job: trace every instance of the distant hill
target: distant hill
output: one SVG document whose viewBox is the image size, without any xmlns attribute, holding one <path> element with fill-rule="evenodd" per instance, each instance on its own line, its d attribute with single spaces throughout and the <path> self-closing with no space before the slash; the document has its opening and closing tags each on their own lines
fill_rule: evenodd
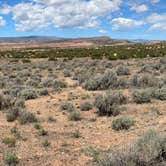
<svg viewBox="0 0 166 166">
<path fill-rule="evenodd" d="M 41 43 L 48 42 L 52 42 L 60 40 L 63 40 L 63 38 L 48 36 L 29 36 L 25 37 L 0 37 L 0 43 Z"/>
<path fill-rule="evenodd" d="M 117 39 L 113 39 L 109 37 L 105 36 L 96 37 L 82 38 L 64 38 L 52 36 L 29 36 L 25 37 L 0 37 L 0 50 L 18 49 L 27 48 L 71 48 L 99 46 L 121 45 L 134 44 L 138 43 L 147 44 L 152 44 L 161 43 L 162 41 L 141 40 L 131 40 Z"/>
<path fill-rule="evenodd" d="M 109 37 L 105 36 L 96 37 L 82 38 L 65 38 L 53 36 L 25 36 L 21 37 L 0 37 L 0 43 L 49 43 L 56 42 L 54 43 L 69 42 L 75 42 L 73 43 L 82 42 L 86 42 L 98 45 L 107 45 L 119 43 L 147 43 L 160 42 L 162 41 L 154 40 L 137 39 L 133 40 L 117 39 L 113 39 Z"/>
<path fill-rule="evenodd" d="M 28 36 L 26 37 L 0 37 L 0 43 L 51 43 L 56 42 L 54 43 L 71 42 L 76 43 L 85 42 L 97 45 L 108 45 L 116 43 L 126 42 L 130 42 L 127 40 L 119 40 L 113 39 L 109 37 L 104 36 L 98 37 L 82 38 L 63 38 L 51 36 Z"/>
</svg>

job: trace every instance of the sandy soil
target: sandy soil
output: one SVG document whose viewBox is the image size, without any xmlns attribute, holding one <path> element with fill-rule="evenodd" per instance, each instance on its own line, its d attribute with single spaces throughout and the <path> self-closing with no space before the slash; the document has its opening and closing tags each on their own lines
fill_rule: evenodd
<svg viewBox="0 0 166 166">
<path fill-rule="evenodd" d="M 127 106 L 128 110 L 120 115 L 121 116 L 125 115 L 134 119 L 138 123 L 127 131 L 122 131 L 118 132 L 111 129 L 111 121 L 117 117 L 97 117 L 94 109 L 88 112 L 81 112 L 82 120 L 77 122 L 69 121 L 67 112 L 59 109 L 60 102 L 67 101 L 69 92 L 80 96 L 83 94 L 87 94 L 94 95 L 78 86 L 75 89 L 72 85 L 76 82 L 67 77 L 66 81 L 71 85 L 60 93 L 50 94 L 52 95 L 32 100 L 26 101 L 26 107 L 28 111 L 35 113 L 41 125 L 48 132 L 48 136 L 39 136 L 38 131 L 34 128 L 34 124 L 22 125 L 16 123 L 18 122 L 8 123 L 4 114 L 0 111 L 0 138 L 11 136 L 10 131 L 16 125 L 21 134 L 22 138 L 17 141 L 15 149 L 20 161 L 18 166 L 23 166 L 27 165 L 32 166 L 80 166 L 90 165 L 94 158 L 92 155 L 88 155 L 89 151 L 88 149 L 92 148 L 96 149 L 100 152 L 121 147 L 125 147 L 142 135 L 144 131 L 153 128 L 165 134 L 166 130 L 166 102 L 155 101 L 150 104 L 146 104 L 138 105 L 129 103 Z M 3 165 L 3 154 L 10 149 L 0 141 L 0 165 Z M 149 109 L 154 107 L 160 110 L 160 115 L 153 114 Z M 51 144 L 50 147 L 44 148 L 41 143 L 47 139 Z M 77 131 L 78 129 L 82 137 L 78 138 L 74 138 L 72 133 Z M 72 101 L 75 105 L 75 106 L 79 108 L 80 98 Z M 48 122 L 48 116 L 54 117 L 57 122 Z M 92 119 L 96 119 L 93 122 Z"/>
</svg>

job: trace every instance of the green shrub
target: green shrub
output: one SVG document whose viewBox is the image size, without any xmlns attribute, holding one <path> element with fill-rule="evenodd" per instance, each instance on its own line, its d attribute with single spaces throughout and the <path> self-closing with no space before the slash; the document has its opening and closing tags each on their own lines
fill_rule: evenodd
<svg viewBox="0 0 166 166">
<path fill-rule="evenodd" d="M 9 122 L 13 122 L 14 121 L 19 117 L 20 113 L 20 109 L 17 107 L 13 107 L 15 108 L 11 108 L 8 112 L 6 116 L 7 121 Z"/>
<path fill-rule="evenodd" d="M 71 103 L 66 102 L 62 104 L 61 103 L 61 107 L 60 105 L 61 110 L 66 110 L 70 112 L 74 111 L 75 109 L 74 105 Z"/>
<path fill-rule="evenodd" d="M 73 133 L 72 134 L 73 137 L 76 138 L 80 138 L 81 136 L 81 134 L 79 130 L 78 130 Z"/>
<path fill-rule="evenodd" d="M 71 75 L 70 71 L 66 70 L 63 71 L 64 77 L 71 77 Z"/>
<path fill-rule="evenodd" d="M 44 147 L 48 147 L 52 144 L 47 140 L 44 140 L 46 141 L 42 142 L 42 146 Z"/>
<path fill-rule="evenodd" d="M 112 152 L 110 156 L 100 160 L 98 164 L 98 166 L 164 166 L 166 161 L 166 137 L 161 136 L 160 134 L 152 130 L 150 130 L 144 134 L 136 143 L 129 148 L 127 149 L 122 149 L 122 151 Z"/>
<path fill-rule="evenodd" d="M 8 146 L 9 147 L 15 147 L 16 143 L 16 139 L 13 137 L 6 137 L 2 139 L 2 142 Z"/>
<path fill-rule="evenodd" d="M 48 119 L 48 122 L 56 122 L 56 119 L 54 117 L 50 116 L 46 119 Z"/>
<path fill-rule="evenodd" d="M 134 121 L 132 119 L 126 118 L 119 118 L 115 120 L 113 120 L 112 124 L 112 128 L 115 130 L 119 131 L 120 130 L 127 130 L 132 126 L 134 125 Z"/>
<path fill-rule="evenodd" d="M 29 59 L 22 59 L 22 63 L 31 63 L 31 60 Z"/>
<path fill-rule="evenodd" d="M 16 166 L 19 162 L 19 160 L 16 154 L 14 153 L 7 153 L 5 156 L 5 163 L 10 166 Z"/>
<path fill-rule="evenodd" d="M 118 110 L 119 105 L 124 104 L 128 103 L 127 102 L 127 97 L 125 96 L 120 92 L 113 93 L 107 92 L 107 93 L 102 95 L 98 95 L 95 100 L 95 103 L 94 104 L 97 109 L 98 116 L 99 115 L 101 116 L 106 115 L 108 116 L 115 115 L 119 114 L 119 108 Z"/>
<path fill-rule="evenodd" d="M 38 123 L 37 122 L 34 126 L 34 128 L 38 130 L 42 129 L 42 126 Z"/>
<path fill-rule="evenodd" d="M 124 65 L 120 65 L 120 67 L 119 65 L 116 71 L 116 72 L 118 76 L 125 75 L 129 75 L 130 73 L 129 69 L 125 66 Z"/>
<path fill-rule="evenodd" d="M 11 96 L 5 95 L 2 93 L 0 93 L 0 110 L 4 110 L 9 108 L 13 106 L 14 103 L 13 102 L 11 98 Z"/>
<path fill-rule="evenodd" d="M 148 88 L 149 87 L 156 87 L 157 86 L 159 81 L 158 78 L 155 77 L 155 76 L 147 74 L 141 76 L 135 75 L 133 76 L 132 81 L 132 85 L 136 87 Z"/>
<path fill-rule="evenodd" d="M 11 133 L 12 134 L 13 134 L 15 138 L 19 139 L 22 138 L 21 134 L 17 127 L 18 126 L 13 126 L 15 127 L 12 127 L 10 131 Z"/>
<path fill-rule="evenodd" d="M 38 92 L 40 96 L 47 96 L 49 94 L 47 89 L 45 88 L 41 89 L 38 91 Z"/>
<path fill-rule="evenodd" d="M 166 100 L 166 88 L 162 87 L 164 88 L 157 89 L 155 90 L 153 96 L 157 99 L 162 100 Z"/>
<path fill-rule="evenodd" d="M 15 103 L 15 106 L 18 107 L 24 108 L 25 106 L 25 101 L 22 99 L 17 99 Z"/>
<path fill-rule="evenodd" d="M 152 95 L 150 91 L 151 90 L 137 90 L 133 92 L 133 98 L 134 102 L 136 102 L 138 104 L 147 103 L 151 102 L 151 95 Z"/>
<path fill-rule="evenodd" d="M 160 136 L 160 134 L 152 130 L 150 130 L 146 133 L 145 133 L 143 137 L 138 140 L 135 146 L 137 153 L 135 157 L 141 163 L 145 164 L 150 163 L 154 160 L 156 159 L 160 159 L 164 157 L 163 155 L 166 151 L 166 146 L 165 148 L 166 143 L 166 139 Z M 166 160 L 166 155 L 165 158 Z"/>
<path fill-rule="evenodd" d="M 48 135 L 48 131 L 47 131 L 43 129 L 41 130 L 39 130 L 39 136 L 47 136 Z"/>
<path fill-rule="evenodd" d="M 63 81 L 59 80 L 55 80 L 57 81 L 54 81 L 53 87 L 55 91 L 59 91 L 63 88 L 66 88 L 67 87 L 67 83 Z"/>
<path fill-rule="evenodd" d="M 111 71 L 107 71 L 103 74 L 105 75 L 101 75 L 91 79 L 86 82 L 85 81 L 84 87 L 85 89 L 90 90 L 103 90 L 111 88 L 115 88 L 118 87 L 118 78 L 115 72 Z"/>
<path fill-rule="evenodd" d="M 92 109 L 93 108 L 92 104 L 86 101 L 87 102 L 83 102 L 80 106 L 81 111 L 88 111 Z"/>
<path fill-rule="evenodd" d="M 19 122 L 22 124 L 31 123 L 37 122 L 37 119 L 33 113 L 25 111 L 21 111 L 23 112 L 20 112 L 19 118 Z"/>
<path fill-rule="evenodd" d="M 47 87 L 51 87 L 53 84 L 53 79 L 51 78 L 47 78 L 49 79 L 44 80 L 42 84 L 42 86 Z"/>
<path fill-rule="evenodd" d="M 36 91 L 31 89 L 25 89 L 21 91 L 21 98 L 22 96 L 25 100 L 36 99 L 37 97 Z"/>
<path fill-rule="evenodd" d="M 71 112 L 69 116 L 69 120 L 73 121 L 77 121 L 81 120 L 81 116 L 80 112 L 76 111 L 72 111 L 74 112 Z"/>
</svg>

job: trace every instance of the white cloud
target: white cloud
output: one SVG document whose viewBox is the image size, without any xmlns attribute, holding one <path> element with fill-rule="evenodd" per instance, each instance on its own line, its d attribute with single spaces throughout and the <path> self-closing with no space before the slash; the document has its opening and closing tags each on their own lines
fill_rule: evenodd
<svg viewBox="0 0 166 166">
<path fill-rule="evenodd" d="M 32 1 L 43 4 L 48 5 L 59 5 L 69 2 L 68 0 L 32 0 Z M 73 1 L 73 2 L 75 1 L 71 0 L 69 1 Z"/>
<path fill-rule="evenodd" d="M 166 23 L 166 13 L 162 14 L 154 13 L 150 15 L 147 19 L 148 22 L 152 23 L 161 22 L 165 21 Z"/>
<path fill-rule="evenodd" d="M 12 8 L 8 5 L 7 4 L 3 5 L 3 6 L 0 10 L 0 14 L 9 14 L 10 13 Z"/>
<path fill-rule="evenodd" d="M 138 6 L 136 5 L 132 6 L 130 9 L 137 12 L 138 13 L 145 12 L 149 10 L 148 6 L 147 6 L 144 4 Z"/>
<path fill-rule="evenodd" d="M 142 21 L 138 21 L 133 19 L 118 17 L 120 18 L 117 18 L 113 19 L 111 23 L 112 25 L 112 29 L 118 31 L 129 31 L 135 28 L 137 28 L 144 24 L 144 22 Z"/>
<path fill-rule="evenodd" d="M 149 30 L 154 31 L 152 30 L 162 31 L 166 31 L 166 23 L 156 23 L 152 25 L 149 29 Z"/>
<path fill-rule="evenodd" d="M 106 30 L 102 29 L 101 30 L 100 28 L 99 33 L 105 34 L 108 33 Z"/>
<path fill-rule="evenodd" d="M 6 21 L 4 20 L 2 16 L 0 16 L 0 27 L 3 26 L 7 25 L 6 24 Z"/>
<path fill-rule="evenodd" d="M 161 1 L 160 0 L 149 0 L 153 3 L 157 3 Z"/>
<path fill-rule="evenodd" d="M 147 19 L 147 23 L 148 22 L 152 24 L 150 28 L 148 29 L 152 31 L 153 30 L 166 31 L 166 13 L 161 14 L 155 13 L 151 14 Z"/>
<path fill-rule="evenodd" d="M 108 16 L 113 12 L 118 11 L 121 4 L 121 0 L 88 0 L 90 1 L 81 0 L 30 0 L 34 2 L 28 3 L 20 3 L 12 7 L 6 6 L 2 9 L 0 11 L 7 14 L 9 12 L 11 12 L 13 16 L 13 20 L 16 22 L 15 25 L 17 30 L 22 31 L 30 31 L 39 30 L 47 28 L 51 25 L 55 26 L 57 28 L 92 28 L 97 27 L 100 23 L 100 18 L 103 17 Z"/>
</svg>

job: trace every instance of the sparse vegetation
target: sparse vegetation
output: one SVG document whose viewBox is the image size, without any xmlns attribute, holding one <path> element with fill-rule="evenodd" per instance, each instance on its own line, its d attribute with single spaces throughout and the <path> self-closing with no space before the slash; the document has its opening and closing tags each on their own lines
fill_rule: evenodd
<svg viewBox="0 0 166 166">
<path fill-rule="evenodd" d="M 151 92 L 148 90 L 140 90 L 138 91 L 139 90 L 133 92 L 133 98 L 134 102 L 136 102 L 138 104 L 147 103 L 151 102 Z"/>
<path fill-rule="evenodd" d="M 43 129 L 39 130 L 39 134 L 38 132 L 39 136 L 47 136 L 48 135 L 48 131 L 47 131 Z"/>
<path fill-rule="evenodd" d="M 52 144 L 47 140 L 43 141 L 45 142 L 42 142 L 43 147 L 48 147 Z"/>
<path fill-rule="evenodd" d="M 62 165 L 97 165 L 95 164 L 110 166 L 164 166 L 166 162 L 165 155 L 165 136 L 163 135 L 165 131 L 165 124 L 166 76 L 165 78 L 166 68 L 165 57 L 156 57 L 152 58 L 152 56 L 165 56 L 165 44 L 157 46 L 164 47 L 158 49 L 156 45 L 139 45 L 135 45 L 102 47 L 54 49 L 42 48 L 29 49 L 21 50 L 14 50 L 7 52 L 0 51 L 0 56 L 10 57 L 8 58 L 2 58 L 0 66 L 0 117 L 1 121 L 0 126 L 1 144 L 0 161 L 0 165 L 39 165 L 43 164 L 43 160 L 46 164 L 54 164 L 58 162 Z M 142 137 L 142 133 L 148 128 L 155 127 L 158 133 L 150 131 Z M 128 143 L 131 147 L 123 149 Z M 29 61 L 23 63 L 22 58 Z M 40 59 L 37 57 L 48 58 L 46 59 Z M 9 155 L 7 160 L 5 153 Z M 131 143 L 138 138 L 137 142 Z M 9 152 L 13 152 L 11 156 Z"/>
<path fill-rule="evenodd" d="M 9 165 L 10 166 L 16 166 L 19 162 L 19 160 L 16 154 L 14 153 L 7 153 L 5 156 L 5 164 Z"/>
<path fill-rule="evenodd" d="M 112 123 L 112 127 L 113 129 L 118 131 L 121 130 L 127 130 L 132 126 L 134 125 L 134 120 L 133 120 L 129 118 L 123 117 L 124 118 L 119 118 L 113 121 Z"/>
<path fill-rule="evenodd" d="M 16 139 L 13 137 L 6 137 L 2 139 L 2 142 L 8 146 L 9 147 L 15 147 L 16 143 Z"/>
<path fill-rule="evenodd" d="M 72 111 L 74 112 L 71 112 L 69 116 L 69 120 L 73 121 L 77 121 L 81 120 L 81 116 L 80 112 L 76 111 Z"/>
<path fill-rule="evenodd" d="M 83 102 L 80 106 L 81 111 L 88 111 L 92 109 L 93 107 L 91 103 L 87 102 Z"/>
<path fill-rule="evenodd" d="M 118 107 L 122 104 L 126 104 L 127 102 L 127 97 L 125 96 L 120 92 L 115 93 L 107 92 L 107 93 L 102 95 L 98 95 L 95 100 L 95 103 L 94 104 L 97 109 L 97 111 L 98 115 L 102 116 L 105 115 L 109 116 L 114 115 L 118 115 L 120 113 Z"/>
<path fill-rule="evenodd" d="M 70 112 L 76 111 L 75 110 L 75 108 L 73 104 L 66 102 L 64 103 L 62 103 L 61 107 L 60 105 L 61 109 L 62 110 L 66 110 Z"/>
<path fill-rule="evenodd" d="M 165 153 L 166 149 L 165 148 L 165 137 L 161 136 L 156 132 L 152 130 L 149 131 L 143 135 L 143 137 L 138 140 L 128 151 L 126 149 L 125 151 L 116 153 L 117 152 L 112 153 L 111 157 L 101 160 L 99 163 L 100 166 L 111 166 L 109 165 L 115 166 L 122 165 L 126 166 L 131 165 L 138 166 L 142 165 L 163 166 L 165 165 L 166 158 Z"/>
<path fill-rule="evenodd" d="M 37 119 L 33 113 L 25 111 L 22 111 L 20 114 L 19 118 L 19 122 L 22 124 L 31 123 L 37 122 Z"/>
</svg>

